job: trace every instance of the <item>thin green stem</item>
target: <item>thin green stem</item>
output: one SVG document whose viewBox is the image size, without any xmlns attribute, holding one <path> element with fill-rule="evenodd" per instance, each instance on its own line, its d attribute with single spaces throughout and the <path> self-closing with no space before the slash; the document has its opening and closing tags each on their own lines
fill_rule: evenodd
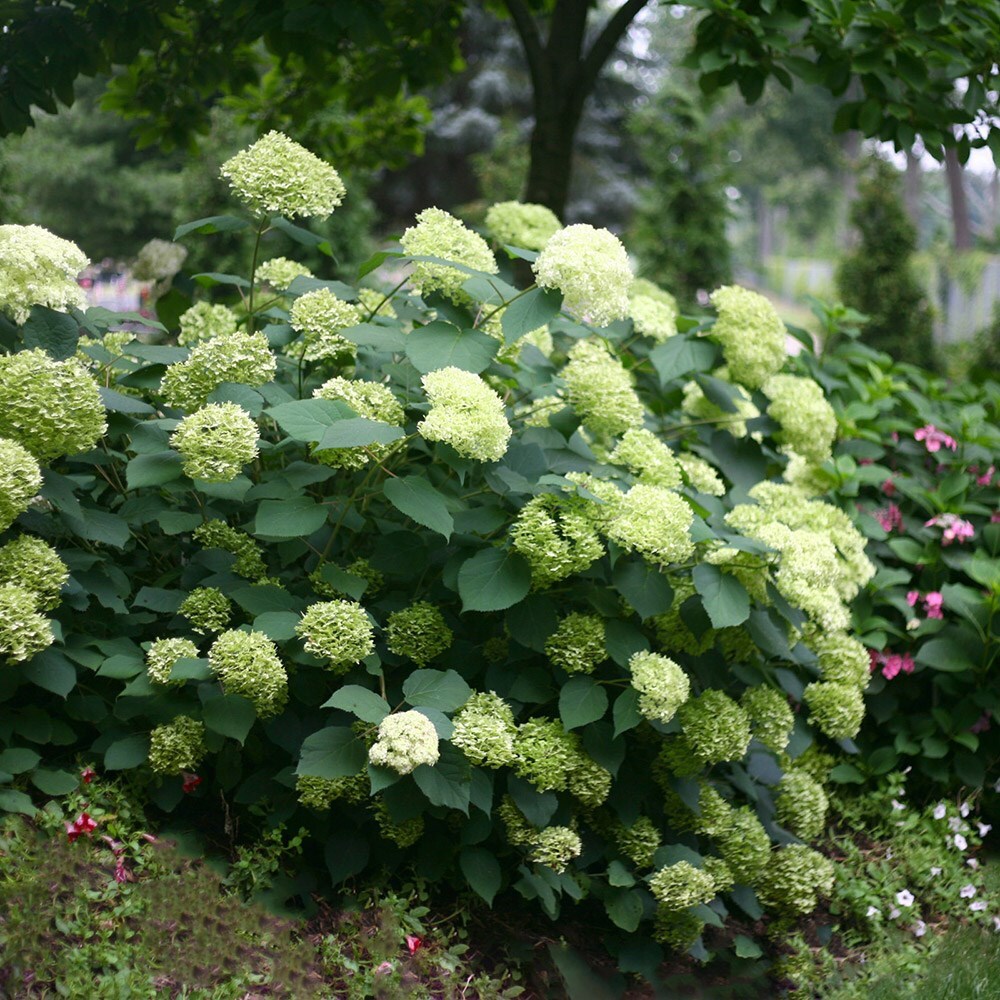
<svg viewBox="0 0 1000 1000">
<path fill-rule="evenodd" d="M 515 301 L 534 289 L 538 287 L 535 282 L 510 299 L 505 301 L 496 307 L 482 318 L 482 322 L 485 323 L 496 314 L 507 307 Z"/>
<path fill-rule="evenodd" d="M 258 225 L 253 252 L 250 279 L 250 287 L 248 295 L 248 333 L 252 334 L 254 330 L 254 298 L 256 274 L 260 247 L 262 237 L 268 230 L 267 222 L 263 218 Z"/>
</svg>

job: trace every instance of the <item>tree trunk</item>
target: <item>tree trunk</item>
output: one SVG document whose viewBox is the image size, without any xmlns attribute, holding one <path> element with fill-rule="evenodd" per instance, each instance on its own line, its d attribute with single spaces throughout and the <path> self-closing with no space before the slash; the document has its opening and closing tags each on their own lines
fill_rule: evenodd
<svg viewBox="0 0 1000 1000">
<path fill-rule="evenodd" d="M 530 145 L 530 165 L 524 197 L 526 202 L 542 204 L 551 209 L 559 218 L 563 218 L 571 181 L 574 140 L 578 122 L 564 116 L 537 117 L 532 133 Z"/>
<path fill-rule="evenodd" d="M 959 251 L 972 249 L 973 242 L 964 183 L 964 172 L 954 147 L 948 147 L 945 152 L 945 161 L 946 173 L 950 195 L 954 237 L 954 248 Z"/>
<path fill-rule="evenodd" d="M 907 213 L 919 237 L 921 217 L 921 208 L 920 204 L 922 184 L 922 176 L 919 158 L 910 150 L 906 150 L 906 167 L 904 196 Z"/>
</svg>

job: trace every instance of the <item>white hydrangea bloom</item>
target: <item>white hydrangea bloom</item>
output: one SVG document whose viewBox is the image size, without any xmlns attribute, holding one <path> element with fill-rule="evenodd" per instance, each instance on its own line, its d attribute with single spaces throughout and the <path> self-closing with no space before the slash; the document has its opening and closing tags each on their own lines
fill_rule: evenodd
<svg viewBox="0 0 1000 1000">
<path fill-rule="evenodd" d="M 235 402 L 208 404 L 182 419 L 170 438 L 170 445 L 182 456 L 184 473 L 191 478 L 214 482 L 227 482 L 235 478 L 244 466 L 257 457 L 259 432 L 256 422 Z"/>
<path fill-rule="evenodd" d="M 37 305 L 61 311 L 74 307 L 81 309 L 86 308 L 86 297 L 76 278 L 90 261 L 76 244 L 58 237 L 40 226 L 0 225 L 0 311 L 7 313 L 19 325 L 28 319 L 32 306 Z"/>
<path fill-rule="evenodd" d="M 369 761 L 376 766 L 386 767 L 400 774 L 409 774 L 419 766 L 425 764 L 433 766 L 439 758 L 438 734 L 433 724 L 423 713 L 411 710 L 386 716 L 379 725 L 377 742 L 369 749 Z"/>
<path fill-rule="evenodd" d="M 505 454 L 512 432 L 506 418 L 503 400 L 477 375 L 452 366 L 423 375 L 422 383 L 431 405 L 430 413 L 419 423 L 417 430 L 427 441 L 441 441 L 450 445 L 462 456 L 488 462 L 498 460 Z"/>
<path fill-rule="evenodd" d="M 431 207 L 418 214 L 415 225 L 406 229 L 399 241 L 406 255 L 436 257 L 491 274 L 497 273 L 498 266 L 486 241 L 445 210 Z M 421 295 L 436 291 L 454 300 L 462 300 L 461 287 L 469 277 L 466 272 L 443 264 L 419 261 L 414 264 L 411 282 Z"/>
</svg>

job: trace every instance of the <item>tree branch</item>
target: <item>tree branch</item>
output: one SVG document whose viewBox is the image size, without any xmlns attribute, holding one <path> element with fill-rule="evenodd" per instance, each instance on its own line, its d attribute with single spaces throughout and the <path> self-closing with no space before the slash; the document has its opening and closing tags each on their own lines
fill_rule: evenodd
<svg viewBox="0 0 1000 1000">
<path fill-rule="evenodd" d="M 546 68 L 545 54 L 539 33 L 533 17 L 523 0 L 503 0 L 520 38 L 524 49 L 533 86 L 536 106 L 542 93 L 547 96 L 551 90 L 551 78 Z"/>
<path fill-rule="evenodd" d="M 641 9 L 648 4 L 650 0 L 627 0 L 616 11 L 606 24 L 581 63 L 578 81 L 579 90 L 584 94 L 589 94 L 596 82 L 598 76 L 620 40 Z"/>
</svg>

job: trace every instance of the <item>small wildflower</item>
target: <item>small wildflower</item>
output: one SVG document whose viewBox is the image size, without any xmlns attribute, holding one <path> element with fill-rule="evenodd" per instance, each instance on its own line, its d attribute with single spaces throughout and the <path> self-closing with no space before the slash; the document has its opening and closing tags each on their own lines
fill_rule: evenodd
<svg viewBox="0 0 1000 1000">
<path fill-rule="evenodd" d="M 941 544 L 947 546 L 956 541 L 961 543 L 975 537 L 975 528 L 970 522 L 950 513 L 946 513 L 935 516 L 924 523 L 924 527 L 938 526 L 943 528 Z"/>
<path fill-rule="evenodd" d="M 939 802 L 935 807 L 932 815 L 935 820 L 940 820 L 945 818 L 946 814 L 946 806 L 944 802 Z"/>
<path fill-rule="evenodd" d="M 943 869 L 938 866 L 934 866 L 930 868 L 930 873 L 932 877 L 936 877 L 940 875 Z"/>
<path fill-rule="evenodd" d="M 989 904 L 984 900 L 980 900 L 970 904 L 969 907 L 970 911 L 979 912 L 985 911 L 988 907 Z"/>
<path fill-rule="evenodd" d="M 870 904 L 866 912 L 866 917 L 870 919 L 874 917 L 878 917 L 881 916 L 881 910 L 877 907 Z"/>
<path fill-rule="evenodd" d="M 977 477 L 976 482 L 978 486 L 987 486 L 991 485 L 992 479 L 996 471 L 996 467 L 991 464 L 984 474 Z"/>
<path fill-rule="evenodd" d="M 974 897 L 977 892 L 976 886 L 970 883 L 962 887 L 959 892 L 960 898 L 967 899 Z"/>
<path fill-rule="evenodd" d="M 890 909 L 889 917 L 894 920 L 899 918 L 901 915 L 901 911 L 895 906 Z"/>
<path fill-rule="evenodd" d="M 968 858 L 966 861 L 966 865 L 975 870 L 979 868 L 979 861 L 975 858 Z"/>
<path fill-rule="evenodd" d="M 944 446 L 954 451 L 958 448 L 957 442 L 954 438 L 939 430 L 931 423 L 913 432 L 915 440 L 924 442 L 928 453 L 936 453 Z"/>
<path fill-rule="evenodd" d="M 97 772 L 93 768 L 88 766 L 82 770 L 80 777 L 84 784 L 90 784 L 96 776 Z"/>
<path fill-rule="evenodd" d="M 927 924 L 922 920 L 917 920 L 912 929 L 914 936 L 921 937 L 925 935 L 927 930 Z"/>
<path fill-rule="evenodd" d="M 80 836 L 84 834 L 89 835 L 96 829 L 97 824 L 87 812 L 81 812 L 77 819 L 71 822 L 66 822 L 65 827 L 68 840 L 71 844 Z"/>
<path fill-rule="evenodd" d="M 405 942 L 408 950 L 411 955 L 415 954 L 421 947 L 423 942 L 421 937 L 414 935 L 405 935 Z"/>
<path fill-rule="evenodd" d="M 902 530 L 904 527 L 901 510 L 895 503 L 889 503 L 887 507 L 877 509 L 873 512 L 873 516 L 885 532 L 891 532 L 894 530 Z"/>
<path fill-rule="evenodd" d="M 992 825 L 980 822 L 977 823 L 979 836 L 985 838 L 989 833 L 992 829 Z"/>
<path fill-rule="evenodd" d="M 963 801 L 960 805 L 959 809 L 959 813 L 962 818 L 967 818 L 971 811 L 971 807 L 968 801 Z"/>
<path fill-rule="evenodd" d="M 909 907 L 913 905 L 915 897 L 913 895 L 909 890 L 904 889 L 896 894 L 895 898 L 898 905 L 902 907 Z"/>
<path fill-rule="evenodd" d="M 197 774 L 188 772 L 182 772 L 183 779 L 182 790 L 183 794 L 190 794 L 201 784 L 203 779 Z"/>
<path fill-rule="evenodd" d="M 963 851 L 967 849 L 968 843 L 965 837 L 961 833 L 956 833 L 953 838 L 953 842 L 955 847 Z"/>
<path fill-rule="evenodd" d="M 883 494 L 888 497 L 892 497 L 896 494 L 897 490 L 893 479 L 890 477 L 882 483 L 880 488 Z"/>
</svg>

